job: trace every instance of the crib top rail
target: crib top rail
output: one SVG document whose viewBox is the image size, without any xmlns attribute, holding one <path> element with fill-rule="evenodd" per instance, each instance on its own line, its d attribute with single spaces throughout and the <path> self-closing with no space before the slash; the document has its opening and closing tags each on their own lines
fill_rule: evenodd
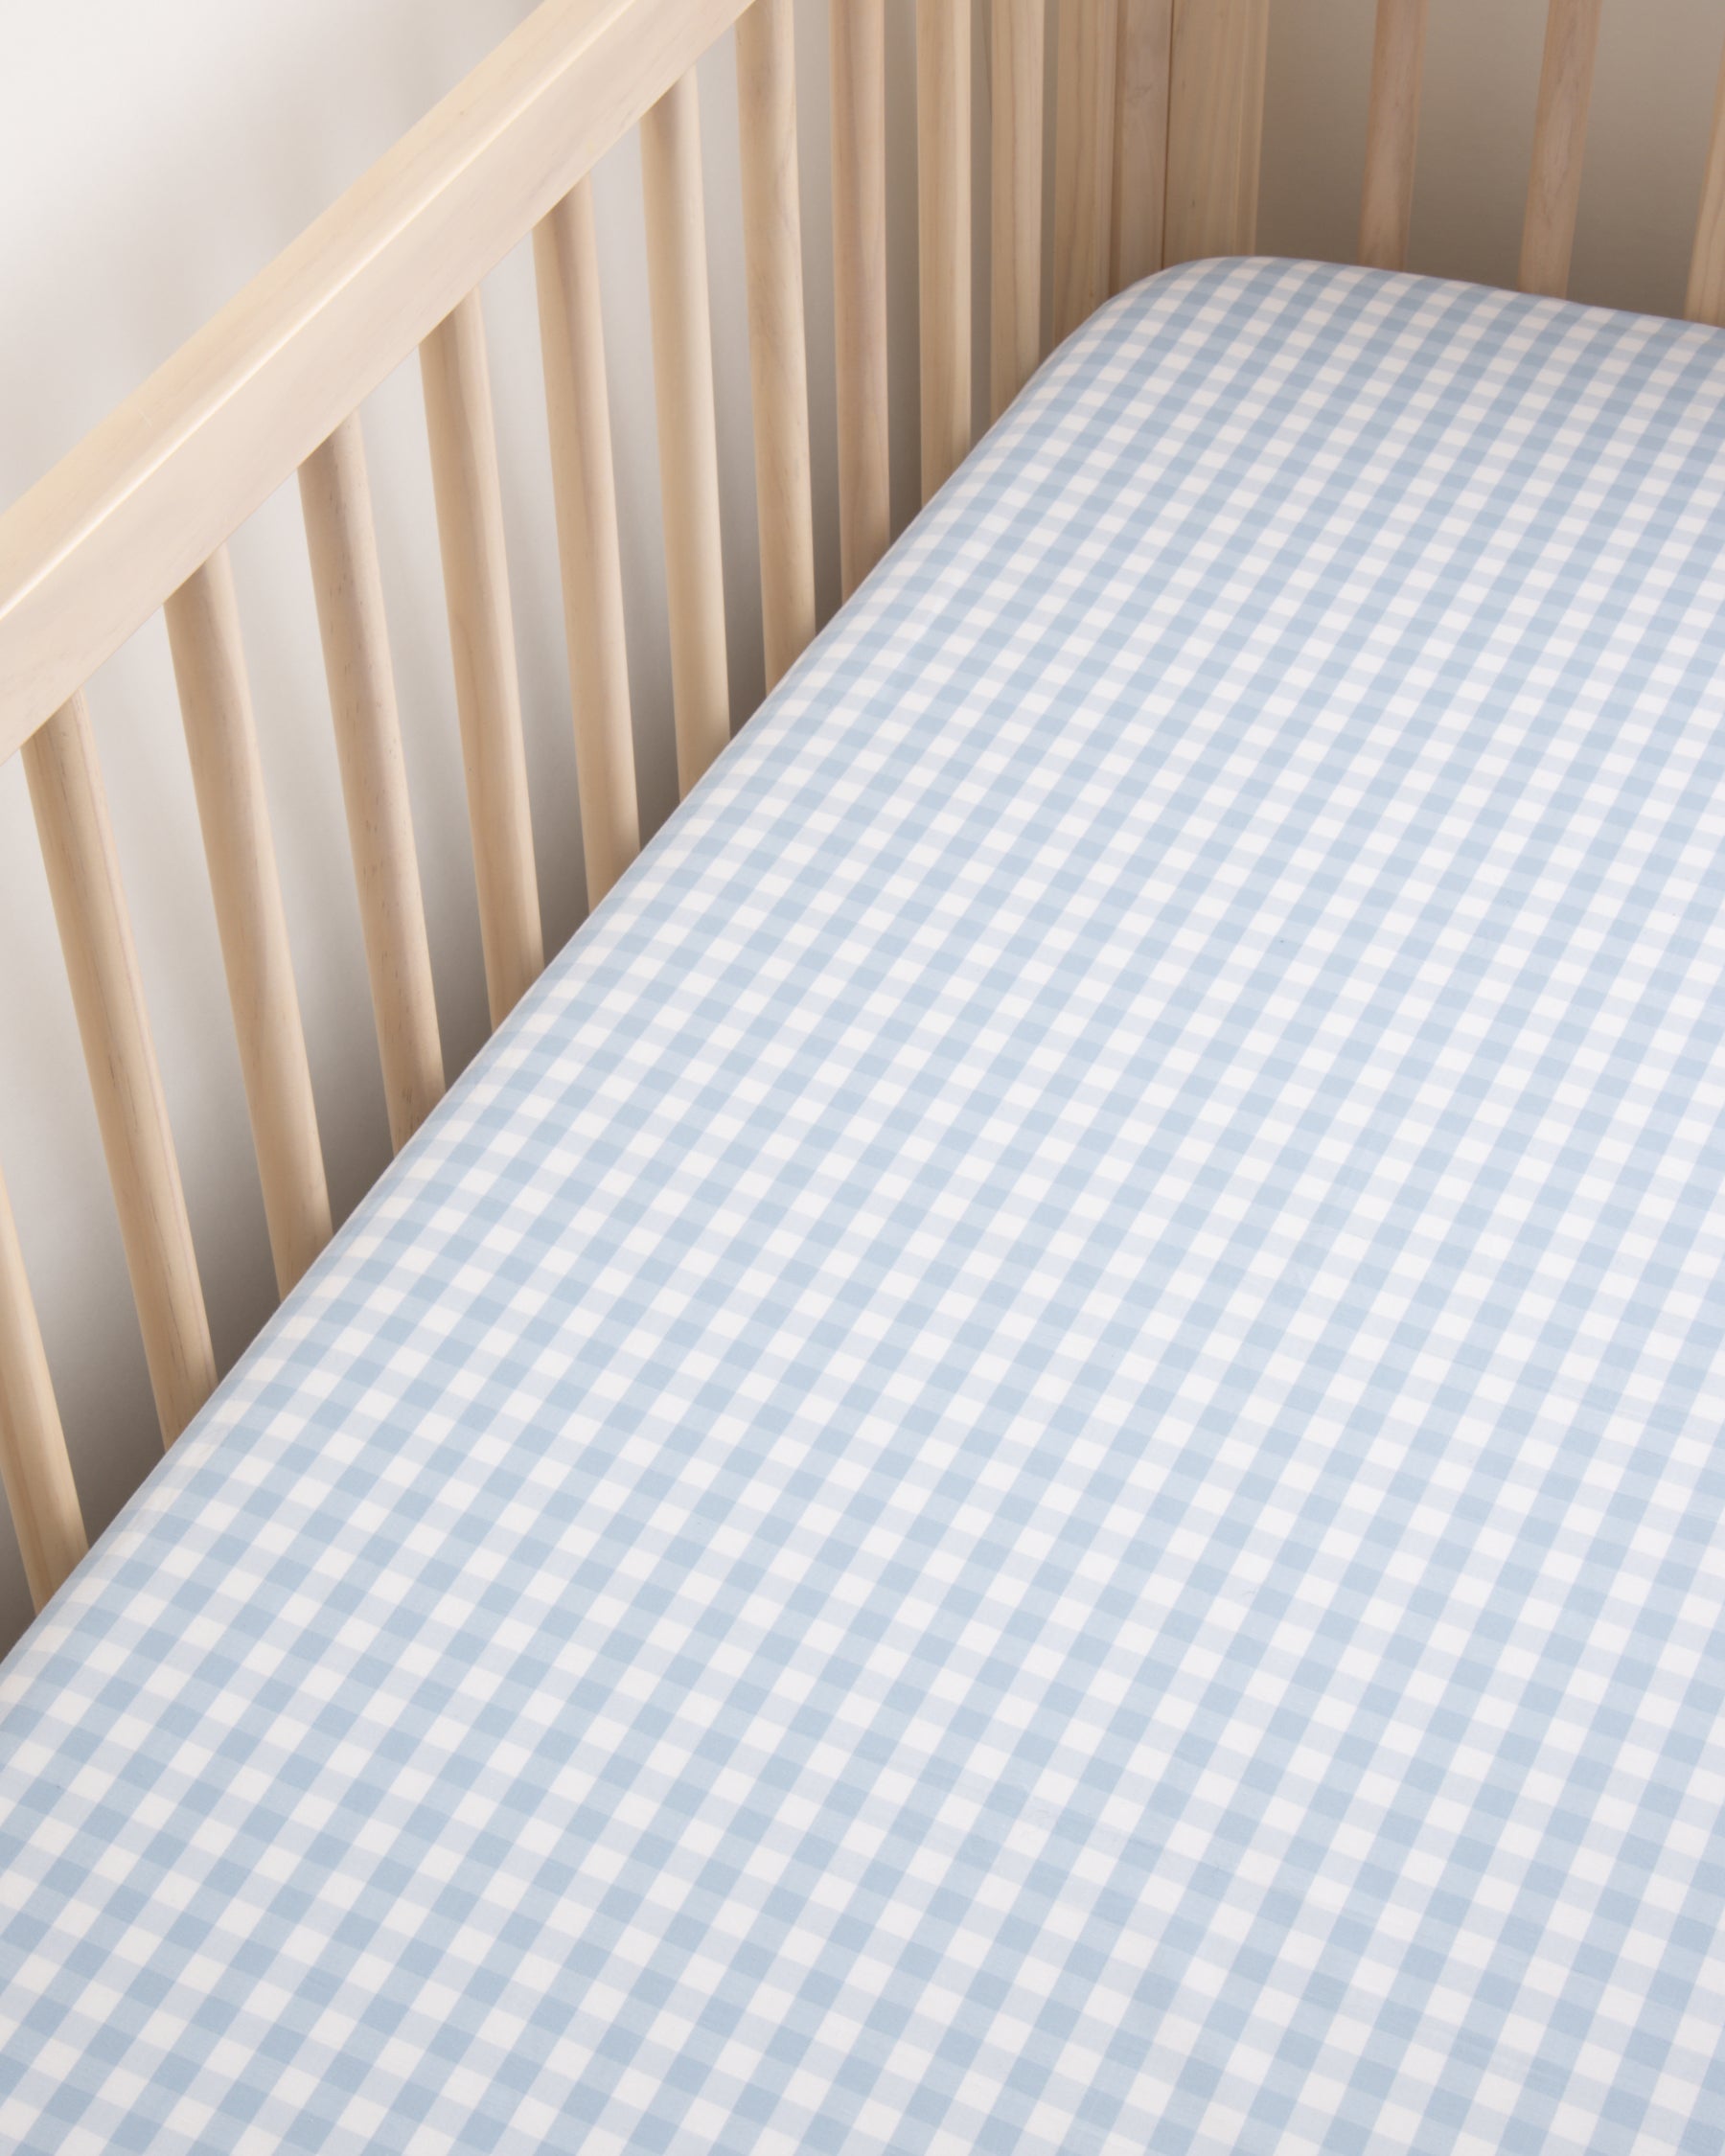
<svg viewBox="0 0 1725 2156">
<path fill-rule="evenodd" d="M 0 518 L 0 763 L 13 754 L 312 451 L 743 12 L 744 0 L 549 0 L 204 328 Z"/>
</svg>

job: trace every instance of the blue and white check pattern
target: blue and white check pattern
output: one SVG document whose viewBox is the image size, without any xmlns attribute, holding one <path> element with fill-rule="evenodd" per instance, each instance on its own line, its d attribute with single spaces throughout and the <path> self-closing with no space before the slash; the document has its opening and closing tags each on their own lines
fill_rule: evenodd
<svg viewBox="0 0 1725 2156">
<path fill-rule="evenodd" d="M 1723 1253 L 1725 1247 L 1725 339 L 1714 332 L 1352 269 L 1240 262 L 1176 271 L 1108 308 L 1050 366 L 813 651 L 433 1119 L 0 1675 L 0 2145 L 22 2150 L 1617 2151 L 1725 2149 Z"/>
</svg>

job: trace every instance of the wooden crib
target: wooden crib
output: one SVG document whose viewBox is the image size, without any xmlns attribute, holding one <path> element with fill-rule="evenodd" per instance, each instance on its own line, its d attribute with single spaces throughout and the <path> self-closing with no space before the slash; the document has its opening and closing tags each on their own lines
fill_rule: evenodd
<svg viewBox="0 0 1725 2156">
<path fill-rule="evenodd" d="M 279 1289 L 286 1295 L 330 1237 L 331 1212 L 225 542 L 269 493 L 298 470 L 392 1140 L 400 1149 L 437 1102 L 446 1083 L 373 528 L 360 405 L 414 346 L 421 357 L 491 1019 L 501 1022 L 544 961 L 479 281 L 532 230 L 589 901 L 597 905 L 640 846 L 590 170 L 632 127 L 641 131 L 678 781 L 686 793 L 731 738 L 696 61 L 735 25 L 765 654 L 770 688 L 817 626 L 791 0 L 550 0 L 291 247 L 0 520 L 0 759 L 23 755 L 164 1439 L 172 1444 L 214 1388 L 217 1367 L 82 686 L 158 607 L 166 614 Z M 1165 264 L 1253 248 L 1270 0 L 994 0 L 983 13 L 991 88 L 990 407 L 999 416 L 1044 356 L 1044 115 L 1053 109 L 1053 336 L 1064 337 L 1109 295 Z M 889 541 L 885 0 L 832 0 L 831 128 L 842 590 L 848 598 Z M 972 407 L 971 0 L 918 0 L 916 52 L 922 495 L 932 495 L 968 453 L 980 420 Z M 12 1216 L 0 1184 L 0 1463 L 34 1599 L 40 1608 L 84 1553 L 85 1534 Z M 1602 0 L 1550 0 L 1521 256 L 1523 288 L 1561 295 L 1567 281 Z M 1412 203 L 1427 0 L 1379 0 L 1358 249 L 1366 264 L 1403 266 Z M 1690 316 L 1725 324 L 1725 104 L 1715 114 L 1688 292 Z"/>
</svg>

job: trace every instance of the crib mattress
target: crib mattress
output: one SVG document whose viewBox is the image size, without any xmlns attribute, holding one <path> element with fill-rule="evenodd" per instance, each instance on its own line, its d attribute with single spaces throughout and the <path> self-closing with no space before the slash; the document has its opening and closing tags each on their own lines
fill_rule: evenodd
<svg viewBox="0 0 1725 2156">
<path fill-rule="evenodd" d="M 0 2145 L 26 2150 L 1718 2150 L 1725 2146 L 1722 1302 L 1725 898 L 1725 338 L 1713 332 L 1405 277 L 1261 261 L 1185 267 L 1118 300 L 1060 352 L 528 998 L 0 1673 Z"/>
</svg>

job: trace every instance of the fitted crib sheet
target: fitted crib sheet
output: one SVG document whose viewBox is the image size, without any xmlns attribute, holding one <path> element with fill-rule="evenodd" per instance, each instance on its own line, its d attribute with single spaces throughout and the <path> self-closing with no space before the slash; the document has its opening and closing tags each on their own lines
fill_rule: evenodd
<svg viewBox="0 0 1725 2156">
<path fill-rule="evenodd" d="M 1712 331 L 1352 268 L 1238 261 L 1172 271 L 1113 303 L 1058 354 L 556 962 L 0 1672 L 0 2145 L 26 2150 L 1718 2150 L 1725 2145 L 1720 1284 L 1725 931 L 1725 338 Z"/>
</svg>

